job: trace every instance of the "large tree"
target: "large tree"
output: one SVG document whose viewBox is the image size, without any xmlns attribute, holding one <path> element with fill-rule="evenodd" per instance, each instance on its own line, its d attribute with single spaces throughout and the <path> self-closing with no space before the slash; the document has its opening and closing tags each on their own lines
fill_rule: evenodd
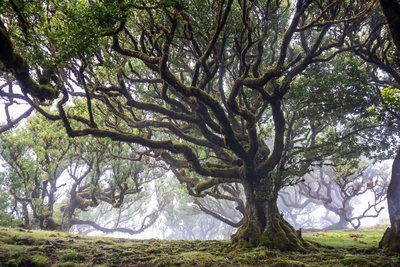
<svg viewBox="0 0 400 267">
<path fill-rule="evenodd" d="M 4 73 L 11 73 L 20 86 L 22 94 L 2 91 L 2 97 L 24 100 L 51 120 L 62 120 L 68 134 L 73 137 L 89 135 L 142 145 L 153 156 L 166 162 L 181 182 L 186 184 L 190 191 L 200 196 L 221 183 L 242 183 L 246 197 L 246 204 L 243 225 L 233 237 L 234 242 L 246 245 L 260 244 L 284 250 L 303 249 L 305 244 L 280 214 L 276 204 L 278 193 L 284 184 L 280 170 L 288 128 L 284 113 L 285 97 L 291 89 L 292 82 L 311 64 L 321 61 L 328 61 L 343 50 L 347 35 L 352 32 L 353 24 L 358 23 L 374 2 L 324 1 L 299 0 L 295 1 L 192 1 L 190 5 L 183 1 L 95 1 L 11 2 L 3 4 L 0 19 L 0 59 Z M 57 109 L 47 113 L 40 105 L 43 101 L 57 99 Z M 77 111 L 73 101 L 82 97 L 86 102 L 85 112 Z"/>
<path fill-rule="evenodd" d="M 400 250 L 400 241 L 399 243 L 400 235 L 400 199 L 399 195 L 400 189 L 400 149 L 399 147 L 393 163 L 391 183 L 389 184 L 388 195 L 388 201 L 389 215 L 391 224 L 391 228 L 386 231 L 382 239 L 380 246 L 399 252 Z M 380 2 L 384 13 L 387 19 L 394 43 L 397 48 L 397 64 L 399 68 L 400 40 L 400 20 L 399 16 L 400 8 L 400 2 L 397 0 L 381 0 Z M 398 95 L 400 91 L 397 91 L 397 98 L 391 99 L 390 103 L 397 103 L 397 108 L 395 112 L 388 105 L 387 108 L 388 112 L 393 116 L 397 118 L 397 131 L 399 127 L 400 116 L 398 111 L 400 100 Z M 390 75 L 391 73 L 399 87 L 400 81 L 398 77 L 400 73 L 399 69 L 397 67 L 397 74 L 390 65 L 382 68 L 389 71 Z M 381 67 L 388 64 L 380 64 L 379 60 L 377 65 Z M 374 53 L 376 50 L 372 50 Z M 389 63 L 386 60 L 385 63 Z"/>
<path fill-rule="evenodd" d="M 368 136 L 366 140 L 374 149 L 377 152 L 372 156 L 387 157 L 394 158 L 391 181 L 389 185 L 387 195 L 389 215 L 391 223 L 391 227 L 386 232 L 380 244 L 382 246 L 390 250 L 396 251 L 400 251 L 400 199 L 398 193 L 400 189 L 400 176 L 399 171 L 400 167 L 399 132 L 399 125 L 400 119 L 398 102 L 399 104 L 399 99 L 400 71 L 400 37 L 399 33 L 400 25 L 399 15 L 400 9 L 400 4 L 398 0 L 380 0 L 382 12 L 378 10 L 371 12 L 365 21 L 354 28 L 354 34 L 349 40 L 346 46 L 371 66 L 367 69 L 370 71 L 371 82 L 380 96 L 381 104 L 372 109 L 371 113 L 381 114 L 378 117 L 385 125 L 377 132 L 373 135 Z"/>
</svg>

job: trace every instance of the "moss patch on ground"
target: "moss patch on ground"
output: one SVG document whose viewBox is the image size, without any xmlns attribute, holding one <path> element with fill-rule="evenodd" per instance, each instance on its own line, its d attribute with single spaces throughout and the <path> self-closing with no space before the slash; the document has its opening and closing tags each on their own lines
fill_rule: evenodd
<svg viewBox="0 0 400 267">
<path fill-rule="evenodd" d="M 386 227 L 381 226 L 379 227 L 367 228 L 359 230 L 345 230 L 323 231 L 309 232 L 303 233 L 303 237 L 309 241 L 317 242 L 322 245 L 348 249 L 353 248 L 361 249 L 362 248 L 370 248 L 377 247 L 379 242 L 381 239 L 386 228 Z"/>
<path fill-rule="evenodd" d="M 302 234 L 306 240 L 314 243 L 318 249 L 307 253 L 271 251 L 261 247 L 251 249 L 247 248 L 240 249 L 232 247 L 229 241 L 184 241 L 138 240 L 115 238 L 92 237 L 54 232 L 4 228 L 0 227 L 0 266 L 53 266 L 57 267 L 78 266 L 208 266 L 348 266 L 400 266 L 400 255 L 388 254 L 378 248 L 378 243 L 384 231 L 383 227 L 356 231 L 311 232 Z"/>
</svg>

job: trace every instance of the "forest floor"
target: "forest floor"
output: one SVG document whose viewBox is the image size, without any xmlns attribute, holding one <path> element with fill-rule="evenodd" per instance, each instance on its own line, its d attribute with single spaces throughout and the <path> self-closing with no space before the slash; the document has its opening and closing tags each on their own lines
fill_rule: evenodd
<svg viewBox="0 0 400 267">
<path fill-rule="evenodd" d="M 229 241 L 166 241 L 153 239 L 147 240 L 139 240 L 116 238 L 92 237 L 59 232 L 35 231 L 0 227 L 0 266 L 129 266 L 202 266 L 206 267 L 217 266 L 273 266 L 277 267 L 290 266 L 400 266 L 400 255 L 386 253 L 378 248 L 378 243 L 384 231 L 383 227 L 365 229 L 356 231 L 347 230 L 343 231 L 311 232 L 303 233 L 303 237 L 317 246 L 318 250 L 305 253 L 271 251 L 261 247 L 250 249 L 236 249 L 231 247 Z"/>
</svg>

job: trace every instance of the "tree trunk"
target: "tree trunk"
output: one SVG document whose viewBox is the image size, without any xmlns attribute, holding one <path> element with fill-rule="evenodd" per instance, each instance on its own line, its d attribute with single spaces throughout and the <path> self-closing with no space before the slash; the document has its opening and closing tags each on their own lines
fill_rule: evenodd
<svg viewBox="0 0 400 267">
<path fill-rule="evenodd" d="M 400 52 L 400 20 L 399 16 L 400 8 L 400 2 L 397 0 L 380 0 L 381 5 L 384 13 L 388 22 L 389 26 L 392 36 L 394 42 L 397 47 L 397 48 Z"/>
<path fill-rule="evenodd" d="M 322 229 L 325 230 L 341 230 L 346 229 L 349 223 L 346 219 L 345 215 L 339 215 L 340 218 L 338 222 L 324 228 Z"/>
<path fill-rule="evenodd" d="M 28 204 L 26 202 L 22 202 L 21 205 L 22 205 L 23 215 L 23 223 L 25 228 L 30 228 L 31 225 L 29 224 L 31 223 L 30 220 L 28 208 Z"/>
<path fill-rule="evenodd" d="M 386 230 L 379 245 L 383 248 L 393 251 L 400 252 L 400 149 L 399 149 L 393 163 L 392 168 L 392 175 L 390 183 L 387 192 L 388 209 L 391 227 Z"/>
<path fill-rule="evenodd" d="M 257 188 L 244 184 L 246 196 L 246 207 L 243 225 L 238 230 L 231 238 L 233 243 L 239 246 L 265 246 L 272 249 L 278 249 L 282 251 L 294 250 L 305 251 L 305 248 L 309 246 L 302 238 L 300 233 L 299 233 L 286 221 L 280 213 L 277 206 L 277 194 L 276 194 L 268 199 L 259 199 L 254 189 Z M 270 195 L 264 192 L 264 195 Z"/>
<path fill-rule="evenodd" d="M 72 225 L 72 218 L 76 209 L 75 206 L 70 204 L 69 206 L 64 207 L 63 213 L 61 226 L 61 230 L 68 233 Z"/>
</svg>

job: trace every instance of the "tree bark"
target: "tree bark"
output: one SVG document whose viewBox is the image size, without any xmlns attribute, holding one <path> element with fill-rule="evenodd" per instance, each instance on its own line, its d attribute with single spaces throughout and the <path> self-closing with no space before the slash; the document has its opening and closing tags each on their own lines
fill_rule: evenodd
<svg viewBox="0 0 400 267">
<path fill-rule="evenodd" d="M 384 248 L 390 251 L 400 252 L 400 148 L 393 162 L 392 169 L 392 175 L 390 183 L 387 192 L 388 209 L 391 226 L 385 232 L 379 245 L 382 248 Z"/>
<path fill-rule="evenodd" d="M 72 222 L 73 216 L 77 206 L 73 203 L 69 203 L 71 204 L 63 208 L 63 213 L 62 217 L 61 230 L 68 233 L 72 225 Z"/>
<path fill-rule="evenodd" d="M 337 215 L 339 216 L 339 221 L 329 226 L 324 228 L 323 230 L 339 230 L 346 229 L 349 224 L 348 218 L 352 218 L 353 209 L 350 204 L 351 197 L 346 197 L 341 201 L 342 207 L 338 207 L 334 205 L 329 205 L 332 203 L 327 203 L 323 206 L 328 210 L 329 210 L 333 212 Z"/>
<path fill-rule="evenodd" d="M 22 202 L 21 205 L 22 205 L 23 217 L 23 223 L 25 228 L 29 228 L 31 227 L 30 223 L 31 225 L 29 214 L 28 208 L 28 204 L 24 202 Z"/>
<path fill-rule="evenodd" d="M 296 250 L 299 251 L 305 251 L 309 245 L 302 239 L 301 234 L 296 231 L 283 217 L 280 213 L 277 206 L 277 194 L 273 194 L 268 199 L 264 197 L 260 199 L 259 192 L 257 193 L 255 189 L 258 187 L 244 184 L 246 196 L 246 206 L 244 220 L 243 224 L 231 238 L 233 243 L 238 246 L 265 246 L 272 249 L 278 249 L 282 251 Z M 269 196 L 268 192 L 262 195 Z"/>
<path fill-rule="evenodd" d="M 340 217 L 338 222 L 324 228 L 322 229 L 325 230 L 341 230 L 346 229 L 349 224 L 349 223 L 344 215 L 339 215 L 339 217 Z"/>
<path fill-rule="evenodd" d="M 400 1 L 398 0 L 380 0 L 380 2 L 381 6 L 389 25 L 393 40 L 399 51 L 400 51 L 400 18 L 399 14 L 400 10 Z"/>
<path fill-rule="evenodd" d="M 400 252 L 400 149 L 399 149 L 393 163 L 391 180 L 389 185 L 387 193 L 388 209 L 391 227 L 386 230 L 379 244 L 380 247 L 391 251 Z M 400 53 L 400 20 L 399 16 L 400 8 L 400 2 L 397 0 L 380 0 L 383 11 L 387 19 L 394 43 L 397 47 L 397 49 Z"/>
</svg>

